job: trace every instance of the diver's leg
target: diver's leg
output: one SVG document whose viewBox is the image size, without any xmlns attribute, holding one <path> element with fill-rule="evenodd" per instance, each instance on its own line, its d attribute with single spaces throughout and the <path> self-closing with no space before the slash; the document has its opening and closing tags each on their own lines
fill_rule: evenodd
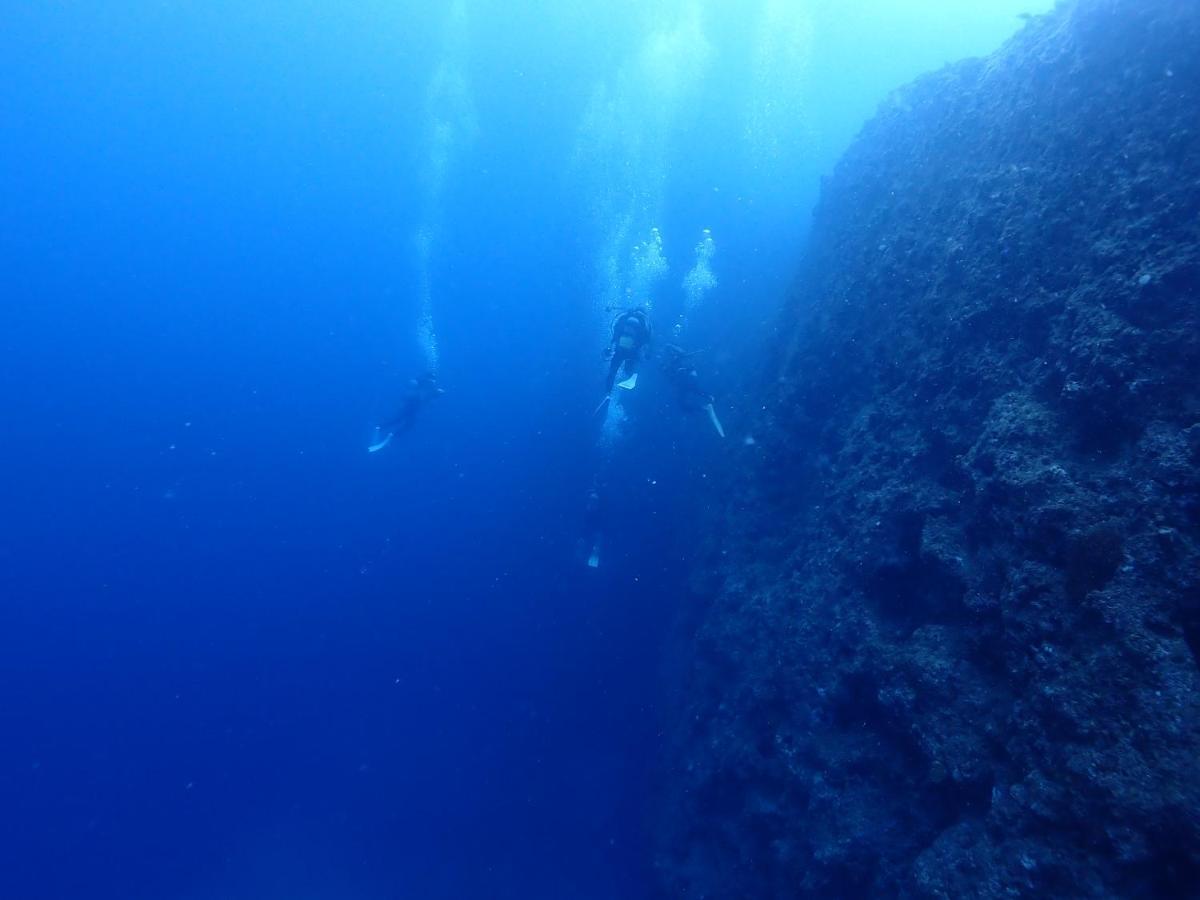
<svg viewBox="0 0 1200 900">
<path fill-rule="evenodd" d="M 616 351 L 612 358 L 606 380 L 605 386 L 606 394 L 611 394 L 613 390 L 617 375 L 624 361 L 623 355 Z"/>
<path fill-rule="evenodd" d="M 618 383 L 621 387 L 628 390 L 632 390 L 637 385 L 637 377 L 638 355 L 635 353 L 626 355 L 624 359 L 624 364 L 623 379 Z"/>
</svg>

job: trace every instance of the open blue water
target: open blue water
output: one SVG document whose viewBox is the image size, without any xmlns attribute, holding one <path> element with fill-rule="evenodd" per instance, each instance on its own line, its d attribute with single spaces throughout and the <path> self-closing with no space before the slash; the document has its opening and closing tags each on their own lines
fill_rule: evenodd
<svg viewBox="0 0 1200 900">
<path fill-rule="evenodd" d="M 686 596 L 697 512 L 749 433 L 749 388 L 800 251 L 819 180 L 887 91 L 950 60 L 991 50 L 1049 1 L 868 0 L 847 11 L 834 0 L 333 2 L 329 0 L 9 4 L 0 33 L 0 897 L 38 898 L 643 898 L 652 892 L 647 850 L 669 628 Z M 654 363 L 603 419 L 592 415 L 601 394 L 610 306 L 651 302 L 657 329 L 698 350 L 729 438 L 677 411 Z M 382 453 L 364 452 L 373 424 L 394 410 L 409 378 L 434 366 L 446 393 Z M 608 513 L 600 568 L 583 565 L 584 503 L 595 478 Z"/>
</svg>

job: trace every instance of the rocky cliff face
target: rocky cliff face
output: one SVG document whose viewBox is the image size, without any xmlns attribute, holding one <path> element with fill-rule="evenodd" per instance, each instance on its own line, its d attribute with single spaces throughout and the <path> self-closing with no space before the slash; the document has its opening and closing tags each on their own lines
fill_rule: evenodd
<svg viewBox="0 0 1200 900">
<path fill-rule="evenodd" d="M 869 125 L 826 186 L 788 321 L 796 323 L 772 367 L 765 414 L 713 551 L 713 598 L 696 630 L 667 774 L 658 866 L 667 897 L 829 897 L 1196 896 L 1200 891 L 1200 144 L 1200 5 L 1192 0 L 1079 0 L 1030 25 L 996 56 L 951 67 L 896 94 Z"/>
</svg>

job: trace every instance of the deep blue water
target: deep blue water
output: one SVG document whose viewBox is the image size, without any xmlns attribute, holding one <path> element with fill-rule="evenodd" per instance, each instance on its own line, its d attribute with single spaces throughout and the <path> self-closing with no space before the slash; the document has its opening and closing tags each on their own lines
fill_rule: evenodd
<svg viewBox="0 0 1200 900">
<path fill-rule="evenodd" d="M 821 177 L 886 92 L 942 62 L 997 47 L 1030 4 L 874 1 L 851 12 L 798 0 L 501 3 L 157 2 L 14 5 L 0 30 L 0 464 L 0 896 L 26 898 L 635 898 L 649 895 L 646 833 L 659 740 L 664 644 L 686 592 L 697 510 L 712 501 L 709 475 L 735 464 L 754 409 L 749 387 L 800 250 Z M 623 428 L 596 420 L 610 302 L 651 301 L 661 336 L 684 310 L 683 282 L 705 227 L 712 230 L 715 287 L 698 297 L 682 339 L 701 356 L 730 438 L 677 411 L 653 364 L 622 404 Z M 434 361 L 421 322 L 426 291 L 444 396 L 383 453 L 365 453 L 371 424 L 392 411 L 407 381 Z M 598 477 L 609 514 L 601 567 L 591 571 L 579 557 L 586 492 Z"/>
</svg>

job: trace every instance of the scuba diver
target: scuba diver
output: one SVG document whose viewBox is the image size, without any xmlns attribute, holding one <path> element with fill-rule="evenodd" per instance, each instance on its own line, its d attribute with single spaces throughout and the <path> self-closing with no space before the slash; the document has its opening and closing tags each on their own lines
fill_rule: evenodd
<svg viewBox="0 0 1200 900">
<path fill-rule="evenodd" d="M 662 369 L 676 392 L 677 400 L 681 408 L 689 412 L 706 412 L 716 431 L 720 437 L 725 438 L 725 433 L 714 407 L 714 396 L 702 389 L 698 372 L 692 363 L 692 358 L 698 355 L 700 351 L 687 352 L 677 345 L 669 344 L 664 347 Z"/>
<path fill-rule="evenodd" d="M 595 478 L 589 490 L 584 508 L 583 534 L 581 539 L 582 551 L 589 554 L 587 558 L 587 564 L 591 569 L 599 566 L 604 526 L 606 517 L 598 478 Z"/>
<path fill-rule="evenodd" d="M 610 362 L 605 385 L 606 395 L 597 412 L 603 409 L 609 401 L 619 373 L 624 372 L 624 380 L 619 382 L 620 388 L 633 391 L 637 383 L 637 367 L 646 352 L 652 338 L 653 331 L 646 308 L 638 307 L 620 312 L 613 321 L 611 340 L 602 357 Z"/>
<path fill-rule="evenodd" d="M 444 390 L 438 385 L 436 378 L 432 373 L 427 373 L 410 380 L 402 396 L 399 410 L 387 421 L 376 427 L 372 442 L 368 447 L 368 451 L 373 453 L 381 450 L 389 444 L 395 435 L 404 433 L 411 429 L 421 408 L 428 402 L 444 394 Z"/>
</svg>

